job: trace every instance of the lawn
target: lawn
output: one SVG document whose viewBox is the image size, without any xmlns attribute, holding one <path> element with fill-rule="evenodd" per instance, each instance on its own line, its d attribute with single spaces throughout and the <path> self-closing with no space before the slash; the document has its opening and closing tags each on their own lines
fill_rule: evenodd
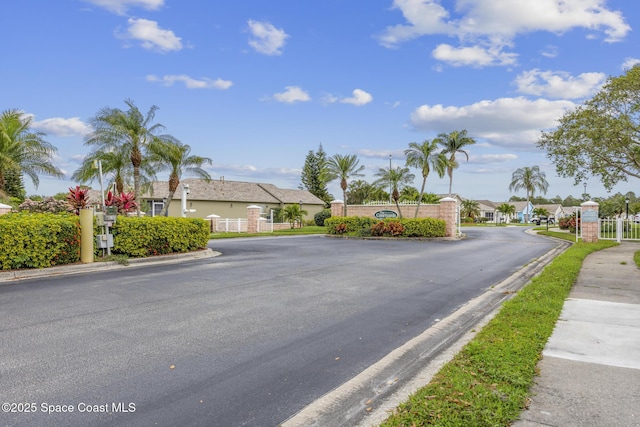
<svg viewBox="0 0 640 427">
<path fill-rule="evenodd" d="M 326 228 L 323 226 L 307 226 L 300 228 L 288 229 L 265 233 L 249 233 L 227 232 L 212 233 L 209 239 L 235 238 L 244 237 L 265 237 L 278 236 L 297 235 L 320 234 L 326 234 Z"/>
</svg>

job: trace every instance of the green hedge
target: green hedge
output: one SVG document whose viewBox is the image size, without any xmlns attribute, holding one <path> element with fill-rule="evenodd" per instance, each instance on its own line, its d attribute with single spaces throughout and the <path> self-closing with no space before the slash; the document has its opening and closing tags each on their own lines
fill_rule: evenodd
<svg viewBox="0 0 640 427">
<path fill-rule="evenodd" d="M 80 260 L 80 239 L 79 216 L 67 214 L 27 213 L 12 213 L 0 216 L 0 265 L 3 270 L 26 268 L 41 268 L 77 262 Z"/>
<path fill-rule="evenodd" d="M 122 254 L 134 257 L 142 257 L 173 253 L 182 253 L 205 248 L 209 239 L 210 232 L 208 222 L 202 219 L 163 217 L 130 217 L 118 216 L 115 225 L 111 230 L 114 241 L 113 254 Z"/>
<path fill-rule="evenodd" d="M 388 219 L 380 220 L 370 217 L 333 217 L 325 219 L 326 230 L 328 234 L 343 234 L 361 236 L 376 235 L 400 237 L 425 237 L 429 238 L 446 236 L 446 224 L 444 220 L 433 218 Z"/>
</svg>

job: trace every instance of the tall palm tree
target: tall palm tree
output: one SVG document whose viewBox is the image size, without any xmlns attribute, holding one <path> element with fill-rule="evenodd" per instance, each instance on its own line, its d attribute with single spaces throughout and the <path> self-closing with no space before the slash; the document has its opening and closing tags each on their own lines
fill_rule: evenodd
<svg viewBox="0 0 640 427">
<path fill-rule="evenodd" d="M 63 172 L 51 163 L 58 150 L 48 142 L 44 140 L 45 134 L 41 132 L 34 132 L 30 130 L 33 120 L 32 116 L 25 115 L 22 111 L 15 109 L 4 110 L 0 117 L 0 190 L 4 190 L 6 174 L 11 173 L 25 174 L 29 176 L 37 189 L 39 182 L 38 173 L 59 178 L 64 176 Z"/>
<path fill-rule="evenodd" d="M 167 197 L 167 201 L 160 215 L 166 215 L 171 201 L 172 200 L 180 182 L 183 173 L 194 175 L 208 182 L 211 180 L 210 174 L 201 167 L 204 165 L 212 165 L 212 159 L 206 157 L 191 155 L 191 146 L 182 143 L 174 138 L 169 140 L 156 140 L 149 145 L 150 161 L 157 165 L 158 171 L 169 170 L 169 193 Z"/>
<path fill-rule="evenodd" d="M 340 186 L 343 192 L 343 198 L 344 204 L 343 215 L 347 217 L 347 202 L 346 191 L 348 187 L 348 183 L 347 181 L 353 177 L 363 176 L 362 172 L 365 167 L 360 165 L 356 155 L 344 155 L 336 154 L 327 160 L 326 168 L 329 176 L 328 181 L 339 179 L 340 181 Z"/>
<path fill-rule="evenodd" d="M 402 218 L 402 213 L 399 207 L 398 201 L 400 197 L 400 193 L 404 187 L 405 187 L 414 181 L 415 175 L 410 172 L 409 168 L 395 167 L 397 168 L 381 168 L 375 175 L 380 178 L 375 183 L 391 183 L 392 189 L 392 198 L 396 205 L 400 218 Z"/>
<path fill-rule="evenodd" d="M 467 135 L 466 129 L 461 131 L 453 131 L 448 134 L 444 133 L 439 134 L 437 138 L 435 139 L 443 148 L 442 152 L 448 156 L 447 174 L 448 174 L 450 180 L 449 189 L 449 195 L 452 196 L 452 184 L 453 170 L 458 167 L 459 163 L 457 162 L 456 155 L 458 153 L 464 154 L 467 160 L 469 159 L 468 153 L 464 149 L 464 147 L 475 144 L 475 140 Z"/>
<path fill-rule="evenodd" d="M 442 160 L 438 158 L 439 153 L 437 153 L 438 142 L 435 140 L 431 141 L 425 140 L 420 144 L 413 142 L 409 143 L 409 148 L 404 151 L 406 158 L 406 165 L 410 167 L 414 167 L 420 170 L 423 178 L 421 188 L 419 193 L 417 206 L 414 214 L 414 218 L 417 217 L 421 201 L 423 196 L 427 178 L 431 172 L 431 168 L 437 169 Z"/>
<path fill-rule="evenodd" d="M 527 208 L 524 219 L 526 223 L 529 221 L 529 213 L 528 208 L 530 199 L 534 194 L 536 189 L 540 189 L 545 195 L 548 189 L 548 184 L 545 173 L 540 170 L 539 166 L 535 166 L 531 167 L 522 167 L 513 172 L 512 176 L 512 180 L 509 186 L 509 191 L 518 191 L 525 188 L 527 194 L 526 198 L 527 204 Z"/>
<path fill-rule="evenodd" d="M 145 117 L 131 100 L 126 98 L 125 103 L 129 107 L 126 111 L 116 108 L 105 107 L 99 110 L 95 117 L 89 121 L 95 130 L 85 140 L 85 145 L 94 146 L 103 151 L 123 151 L 129 156 L 133 170 L 134 192 L 136 201 L 140 201 L 141 175 L 141 168 L 148 145 L 154 141 L 166 141 L 172 138 L 168 135 L 157 134 L 165 128 L 160 123 L 152 124 L 158 107 L 152 105 Z M 136 209 L 138 217 L 140 215 L 140 208 L 139 203 Z"/>
</svg>

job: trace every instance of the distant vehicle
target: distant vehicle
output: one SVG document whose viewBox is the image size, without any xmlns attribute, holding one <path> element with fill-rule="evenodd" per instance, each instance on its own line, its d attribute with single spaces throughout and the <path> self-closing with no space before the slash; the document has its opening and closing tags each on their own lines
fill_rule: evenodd
<svg viewBox="0 0 640 427">
<path fill-rule="evenodd" d="M 640 223 L 640 213 L 639 213 L 635 215 L 634 218 L 634 222 L 636 223 Z"/>
<path fill-rule="evenodd" d="M 555 223 L 555 219 L 553 217 L 541 216 L 540 217 L 536 217 L 532 218 L 532 223 L 534 223 L 536 225 L 541 225 L 541 223 L 547 223 L 551 225 L 553 225 Z"/>
</svg>

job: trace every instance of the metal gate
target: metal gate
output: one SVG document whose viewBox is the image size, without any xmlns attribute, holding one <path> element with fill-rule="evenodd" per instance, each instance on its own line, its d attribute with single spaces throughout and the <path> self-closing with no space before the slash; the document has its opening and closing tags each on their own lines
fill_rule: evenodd
<svg viewBox="0 0 640 427">
<path fill-rule="evenodd" d="M 576 238 L 576 242 L 578 242 L 581 238 L 582 240 L 582 207 L 575 207 L 575 216 Z"/>
</svg>

